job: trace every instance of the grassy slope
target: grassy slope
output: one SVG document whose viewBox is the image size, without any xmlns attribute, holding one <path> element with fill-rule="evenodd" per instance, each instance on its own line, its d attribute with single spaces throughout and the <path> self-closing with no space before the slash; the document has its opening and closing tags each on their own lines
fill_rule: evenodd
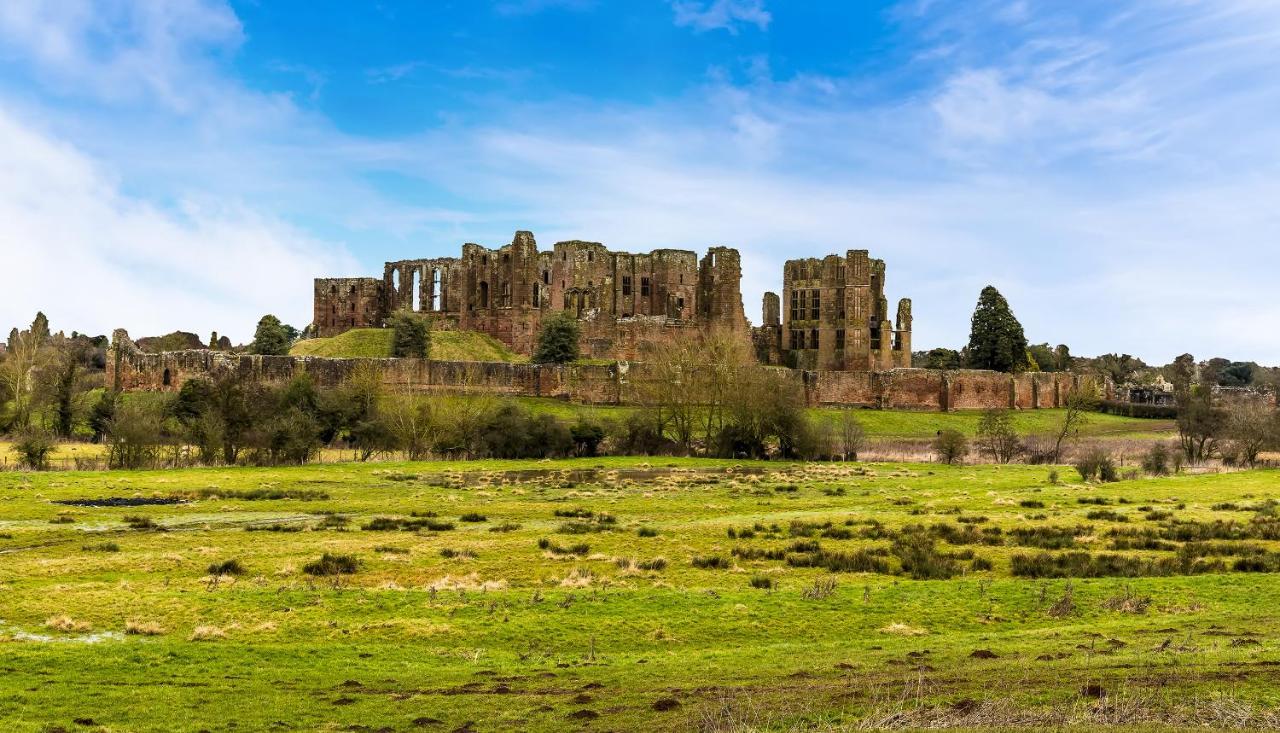
<svg viewBox="0 0 1280 733">
<path fill-rule="evenodd" d="M 353 329 L 337 336 L 304 340 L 294 345 L 290 352 L 295 355 L 343 358 L 382 358 L 391 356 L 392 334 L 389 329 Z M 512 353 L 502 344 L 486 334 L 468 331 L 437 331 L 432 333 L 432 359 L 449 361 L 495 361 L 504 362 L 523 361 L 524 357 Z"/>
<path fill-rule="evenodd" d="M 893 528 L 911 522 L 952 522 L 957 510 L 1002 527 L 1090 523 L 1099 537 L 1109 522 L 1087 520 L 1080 496 L 1103 496 L 1141 527 L 1140 502 L 1170 508 L 1182 519 L 1247 519 L 1248 514 L 1210 509 L 1213 503 L 1280 497 L 1280 475 L 1274 472 L 1180 477 L 1094 486 L 1050 486 L 1036 467 L 826 466 L 746 464 L 772 472 L 763 479 L 722 474 L 717 482 L 671 477 L 632 481 L 623 476 L 504 479 L 492 470 L 634 466 L 642 461 L 614 458 L 584 461 L 322 466 L 286 469 L 215 469 L 131 474 L 0 475 L 0 638 L 5 674 L 0 676 L 0 716 L 6 730 L 33 731 L 85 717 L 117 730 L 336 729 L 356 724 L 405 730 L 439 719 L 441 731 L 479 720 L 476 730 L 563 730 L 591 711 L 610 730 L 687 730 L 717 711 L 753 708 L 760 723 L 837 722 L 903 699 L 945 705 L 964 698 L 1071 707 L 1084 684 L 1100 684 L 1115 698 L 1155 690 L 1172 705 L 1226 690 L 1242 700 L 1276 706 L 1280 576 L 1238 574 L 1070 581 L 1076 610 L 1063 619 L 1046 614 L 1068 582 L 1011 580 L 1007 566 L 1013 547 L 973 547 L 995 570 L 945 581 L 916 581 L 881 575 L 838 575 L 835 595 L 814 601 L 800 592 L 825 572 L 766 560 L 736 563 L 730 570 L 694 569 L 692 555 L 727 555 L 733 546 L 784 547 L 787 540 L 728 540 L 725 528 L 763 523 L 874 518 Z M 50 499 L 150 496 L 210 488 L 324 491 L 327 499 L 250 501 L 215 497 L 180 505 L 127 508 L 66 508 Z M 475 510 L 487 521 L 427 534 L 355 529 L 375 516 L 404 516 L 430 510 L 449 520 Z M 325 551 L 357 554 L 364 566 L 342 589 L 311 580 L 298 569 Z M 553 511 L 576 506 L 615 515 L 616 532 L 562 534 Z M 351 531 L 244 532 L 247 523 L 313 524 L 319 510 L 352 516 Z M 1153 599 L 1147 614 L 1107 611 L 1101 602 L 1126 588 Z M 590 557 L 558 560 L 537 549 L 541 537 L 590 544 Z M 210 584 L 205 567 L 234 556 L 249 570 L 236 581 Z M 671 564 L 660 572 L 623 571 L 613 558 L 666 558 Z M 58 614 L 92 626 L 90 631 L 53 631 L 43 625 Z M 152 518 L 168 532 L 128 530 L 121 520 L 129 514 Z M 157 636 L 120 636 L 130 619 L 163 627 Z M 663 459 L 659 465 L 728 468 L 742 463 Z M 773 578 L 780 587 L 771 593 L 747 587 L 753 574 Z M 188 640 L 201 624 L 222 629 L 226 638 Z M 895 622 L 928 632 L 907 637 L 882 631 Z M 1032 498 L 1045 503 L 1041 521 L 1017 503 Z M 864 540 L 822 540 L 832 550 L 867 546 Z M 474 551 L 473 559 L 443 558 L 441 548 Z M 678 699 L 680 708 L 656 713 L 655 700 Z M 119 552 L 85 551 L 105 540 L 119 544 Z M 999 659 L 972 660 L 974 649 L 991 650 Z M 504 521 L 521 525 L 512 532 L 488 531 Z M 637 537 L 641 525 L 659 530 L 656 538 Z M 66 511 L 75 524 L 49 522 Z"/>
</svg>

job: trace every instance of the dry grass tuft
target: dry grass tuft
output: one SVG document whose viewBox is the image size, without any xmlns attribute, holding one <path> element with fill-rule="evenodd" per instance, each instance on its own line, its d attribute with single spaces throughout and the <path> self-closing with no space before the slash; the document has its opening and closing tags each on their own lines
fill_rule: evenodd
<svg viewBox="0 0 1280 733">
<path fill-rule="evenodd" d="M 92 623 L 75 620 L 64 614 L 50 616 L 44 623 L 45 627 L 52 630 L 64 632 L 87 632 L 92 630 Z"/>
<path fill-rule="evenodd" d="M 165 634 L 165 630 L 158 622 L 145 621 L 127 620 L 125 624 L 125 635 L 154 636 Z"/>
<path fill-rule="evenodd" d="M 225 631 L 218 627 L 210 625 L 201 625 L 194 628 L 188 639 L 190 641 L 205 641 L 223 639 L 227 636 Z"/>
<path fill-rule="evenodd" d="M 427 584 L 428 590 L 442 591 L 446 590 L 493 591 L 505 589 L 509 585 L 507 581 L 502 579 L 492 580 L 482 580 L 477 572 L 462 576 L 446 575 Z"/>
</svg>

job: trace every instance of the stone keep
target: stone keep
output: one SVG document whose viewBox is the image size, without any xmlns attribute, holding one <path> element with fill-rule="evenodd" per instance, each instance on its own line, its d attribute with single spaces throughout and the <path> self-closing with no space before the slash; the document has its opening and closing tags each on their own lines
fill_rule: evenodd
<svg viewBox="0 0 1280 733">
<path fill-rule="evenodd" d="M 911 303 L 909 299 L 899 301 L 895 320 L 890 320 L 888 301 L 884 295 L 885 265 L 884 260 L 871 259 L 867 250 L 850 250 L 843 256 L 790 260 L 785 263 L 782 297 L 769 293 L 764 297 L 765 323 L 753 336 L 758 354 L 765 363 L 779 363 L 806 370 L 845 371 L 879 371 L 911 367 Z"/>
</svg>

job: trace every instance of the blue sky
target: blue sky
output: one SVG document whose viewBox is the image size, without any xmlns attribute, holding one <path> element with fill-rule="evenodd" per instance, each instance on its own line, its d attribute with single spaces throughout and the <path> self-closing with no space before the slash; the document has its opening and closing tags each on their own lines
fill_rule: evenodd
<svg viewBox="0 0 1280 733">
<path fill-rule="evenodd" d="M 247 339 L 258 315 L 269 310 L 300 326 L 309 321 L 311 277 L 379 273 L 384 259 L 455 254 L 463 242 L 506 244 L 516 229 L 531 229 L 544 247 L 567 238 L 593 239 L 624 250 L 727 244 L 743 250 L 747 316 L 758 322 L 760 294 L 779 287 L 784 259 L 864 248 L 887 260 L 889 296 L 914 298 L 917 347 L 961 346 L 979 289 L 993 283 L 1009 298 L 1032 340 L 1069 343 L 1077 354 L 1125 351 L 1159 363 L 1183 352 L 1280 363 L 1280 304 L 1274 283 L 1280 263 L 1280 6 L 1265 0 L 907 0 L 900 2 L 781 2 L 777 0 L 473 0 L 466 2 L 289 2 L 278 0 L 10 0 L 0 5 L 0 267 L 8 276 L 0 298 L 0 325 L 24 323 L 41 307 L 57 327 L 102 332 L 124 325 L 135 335 L 187 329 Z"/>
</svg>

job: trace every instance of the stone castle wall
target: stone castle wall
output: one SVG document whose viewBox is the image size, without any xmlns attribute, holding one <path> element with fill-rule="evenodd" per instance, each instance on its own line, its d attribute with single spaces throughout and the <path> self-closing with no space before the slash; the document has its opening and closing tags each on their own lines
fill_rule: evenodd
<svg viewBox="0 0 1280 733">
<path fill-rule="evenodd" d="M 107 363 L 107 384 L 125 392 L 176 392 L 186 380 L 231 372 L 259 382 L 282 383 L 305 371 L 319 387 L 335 387 L 343 384 L 358 366 L 371 363 L 381 372 L 384 385 L 394 390 L 413 392 L 454 391 L 551 398 L 587 404 L 628 404 L 631 383 L 643 373 L 644 364 L 619 362 L 603 365 L 548 365 L 487 362 L 455 362 L 415 359 L 344 359 L 296 356 L 264 356 L 197 350 L 153 354 L 138 351 L 124 332 L 117 331 Z M 1065 395 L 1084 378 L 1077 375 L 1040 373 L 1014 375 L 981 371 L 941 371 L 917 369 L 897 369 L 879 372 L 792 371 L 787 374 L 802 383 L 809 406 L 840 406 L 903 410 L 971 410 L 1001 408 L 1030 409 L 1059 407 Z"/>
</svg>

